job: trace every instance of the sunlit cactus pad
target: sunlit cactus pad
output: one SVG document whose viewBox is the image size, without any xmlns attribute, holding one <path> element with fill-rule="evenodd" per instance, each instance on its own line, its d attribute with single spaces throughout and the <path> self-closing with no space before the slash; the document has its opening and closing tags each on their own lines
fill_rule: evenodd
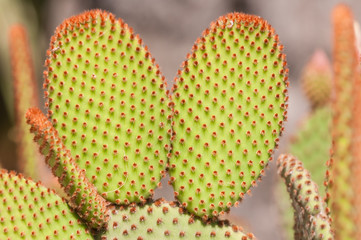
<svg viewBox="0 0 361 240">
<path fill-rule="evenodd" d="M 52 39 L 46 62 L 47 70 L 44 84 L 49 117 L 57 130 L 65 145 L 70 151 L 80 168 L 86 170 L 86 175 L 106 200 L 120 204 L 143 201 L 151 196 L 164 172 L 170 147 L 169 138 L 170 131 L 167 122 L 169 117 L 168 102 L 166 92 L 166 85 L 158 68 L 141 39 L 121 20 L 117 20 L 112 14 L 99 10 L 92 10 L 66 20 L 58 27 Z"/>
<path fill-rule="evenodd" d="M 173 203 L 167 203 L 162 200 L 159 200 L 152 204 L 148 204 L 139 207 L 134 204 L 125 208 L 113 208 L 107 232 L 98 238 L 104 240 L 111 240 L 130 239 L 132 240 L 171 239 L 235 239 L 240 240 L 255 239 L 252 234 L 244 234 L 238 226 L 230 226 L 225 222 L 219 223 L 219 225 L 208 223 L 204 223 L 199 219 L 185 213 L 183 209 L 179 208 Z"/>
<path fill-rule="evenodd" d="M 207 217 L 214 216 L 226 211 L 248 191 L 251 186 L 255 184 L 270 159 L 273 151 L 277 145 L 287 113 L 287 89 L 288 81 L 285 55 L 282 53 L 283 47 L 273 29 L 266 21 L 258 17 L 237 13 L 232 13 L 221 17 L 210 26 L 196 42 L 178 74 L 174 88 L 173 98 L 174 102 L 174 131 L 176 135 L 173 145 L 172 157 L 170 161 L 170 171 L 171 181 L 175 189 L 175 195 L 190 212 Z"/>
<path fill-rule="evenodd" d="M 57 239 L 61 240 L 66 239 L 92 239 L 92 237 L 84 225 L 78 220 L 77 215 L 73 213 L 65 202 L 51 190 L 47 189 L 39 183 L 34 182 L 14 173 L 9 173 L 1 169 L 0 176 L 0 239 L 16 240 L 21 239 Z"/>
</svg>

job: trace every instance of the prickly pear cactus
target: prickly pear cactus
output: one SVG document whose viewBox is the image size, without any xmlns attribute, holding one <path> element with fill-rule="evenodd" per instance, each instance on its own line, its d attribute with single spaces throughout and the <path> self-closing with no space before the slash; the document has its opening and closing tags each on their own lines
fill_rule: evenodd
<svg viewBox="0 0 361 240">
<path fill-rule="evenodd" d="M 327 105 L 330 101 L 332 86 L 332 70 L 331 65 L 325 52 L 321 50 L 316 50 L 306 66 L 303 71 L 302 82 L 302 86 L 305 93 L 310 102 L 313 109 Z"/>
<path fill-rule="evenodd" d="M 230 226 L 227 222 L 209 223 L 202 222 L 202 220 L 187 213 L 183 209 L 178 207 L 176 203 L 172 202 L 168 203 L 163 200 L 156 200 L 158 201 L 141 206 L 133 204 L 127 207 L 114 207 L 111 211 L 108 231 L 97 238 L 102 240 L 109 239 L 168 239 L 237 239 L 239 240 L 254 239 L 253 234 L 245 234 L 238 226 Z"/>
<path fill-rule="evenodd" d="M 132 29 L 120 19 L 116 19 L 112 14 L 99 10 L 93 10 L 66 20 L 57 28 L 51 41 L 46 62 L 47 69 L 45 76 L 46 105 L 48 109 L 48 116 L 57 131 L 65 146 L 71 153 L 77 165 L 85 171 L 86 176 L 105 199 L 117 204 L 126 204 L 143 201 L 150 197 L 164 174 L 167 161 L 167 155 L 170 150 L 169 136 L 170 132 L 168 101 L 166 90 L 166 84 L 154 60 L 139 36 L 134 34 Z"/>
<path fill-rule="evenodd" d="M 295 220 L 294 231 L 294 240 L 307 240 L 311 239 L 316 240 L 333 240 L 333 233 L 330 226 L 331 221 L 328 215 L 326 214 L 325 205 L 322 198 L 319 194 L 317 184 L 311 180 L 309 172 L 303 168 L 303 163 L 290 155 L 281 155 L 277 162 L 279 174 L 284 180 L 291 198 L 294 209 L 294 216 Z"/>
<path fill-rule="evenodd" d="M 57 29 L 51 40 L 46 66 L 44 88 L 48 113 L 46 117 L 38 108 L 30 108 L 25 116 L 41 152 L 67 194 L 67 202 L 94 234 L 102 239 L 160 239 L 158 237 L 207 239 L 211 238 L 252 239 L 253 234 L 244 234 L 240 229 L 218 219 L 218 215 L 226 211 L 247 193 L 260 177 L 278 143 L 287 111 L 287 73 L 285 55 L 273 28 L 261 18 L 244 14 L 234 13 L 221 17 L 198 39 L 182 69 L 178 73 L 172 96 L 168 96 L 165 82 L 154 60 L 140 39 L 129 26 L 109 13 L 99 10 L 92 10 L 66 20 Z M 180 203 L 153 202 L 150 198 L 165 172 L 167 166 L 170 170 L 171 180 Z"/>
<path fill-rule="evenodd" d="M 261 18 L 239 13 L 233 13 L 221 17 L 212 24 L 195 43 L 190 53 L 178 73 L 173 90 L 174 107 L 173 112 L 173 129 L 175 136 L 173 143 L 173 153 L 169 165 L 169 171 L 176 197 L 186 209 L 195 214 L 206 218 L 216 216 L 226 211 L 247 193 L 263 173 L 265 167 L 272 156 L 273 151 L 277 146 L 287 111 L 287 72 L 285 56 L 282 52 L 283 48 L 273 28 Z"/>
<path fill-rule="evenodd" d="M 39 183 L 36 183 L 12 172 L 0 170 L 0 239 L 16 240 L 17 239 L 57 239 L 61 240 L 66 239 L 92 239 L 92 236 L 76 215 L 63 200 L 52 191 L 46 188 Z"/>
</svg>

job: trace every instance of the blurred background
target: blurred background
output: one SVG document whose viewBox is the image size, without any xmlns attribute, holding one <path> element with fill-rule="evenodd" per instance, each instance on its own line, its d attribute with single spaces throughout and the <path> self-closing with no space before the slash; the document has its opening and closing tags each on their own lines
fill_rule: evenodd
<svg viewBox="0 0 361 240">
<path fill-rule="evenodd" d="M 238 11 L 261 16 L 269 22 L 275 29 L 284 45 L 290 71 L 290 96 L 288 122 L 280 147 L 274 158 L 280 153 L 287 151 L 287 143 L 303 117 L 307 115 L 309 107 L 301 90 L 299 81 L 303 68 L 316 49 L 323 49 L 331 59 L 332 45 L 332 37 L 330 17 L 332 7 L 342 1 L 332 0 L 308 0 L 298 1 L 276 0 L 145 0 L 61 0 L 0 0 L 0 27 L 3 31 L 0 35 L 0 155 L 0 165 L 6 169 L 17 170 L 15 147 L 13 105 L 10 63 L 8 53 L 8 43 L 7 32 L 10 25 L 14 23 L 21 23 L 25 25 L 29 32 L 39 90 L 41 90 L 43 65 L 49 40 L 55 29 L 64 19 L 88 9 L 97 8 L 108 10 L 124 20 L 141 36 L 159 65 L 170 86 L 177 70 L 196 39 L 209 24 L 220 16 L 228 12 Z M 277 191 L 275 191 L 275 183 L 278 179 L 274 160 L 268 168 L 265 177 L 252 192 L 252 196 L 247 196 L 239 206 L 231 210 L 231 214 L 228 218 L 252 232 L 261 240 L 283 239 L 282 227 L 280 222 Z M 165 197 L 169 200 L 173 200 L 173 192 L 164 179 L 163 187 L 156 192 L 156 197 Z M 344 1 L 351 7 L 357 20 L 361 21 L 361 1 Z"/>
</svg>

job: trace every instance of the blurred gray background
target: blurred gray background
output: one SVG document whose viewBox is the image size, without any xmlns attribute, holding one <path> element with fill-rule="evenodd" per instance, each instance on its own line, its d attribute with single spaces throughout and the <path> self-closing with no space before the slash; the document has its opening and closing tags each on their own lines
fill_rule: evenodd
<svg viewBox="0 0 361 240">
<path fill-rule="evenodd" d="M 126 21 L 141 36 L 155 58 L 167 80 L 171 86 L 176 72 L 196 39 L 209 24 L 220 16 L 228 12 L 238 11 L 261 16 L 269 22 L 276 30 L 284 46 L 290 70 L 290 96 L 288 120 L 279 151 L 276 152 L 275 159 L 279 153 L 287 151 L 287 142 L 303 117 L 308 114 L 309 106 L 300 88 L 299 79 L 303 68 L 313 52 L 317 49 L 323 49 L 331 59 L 332 45 L 332 37 L 330 16 L 332 8 L 342 1 L 332 0 L 302 0 L 297 1 L 281 0 L 143 0 L 48 0 L 0 0 L 0 26 L 3 30 L 0 39 L 0 86 L 1 90 L 0 111 L 0 162 L 3 167 L 16 170 L 14 145 L 11 86 L 9 82 L 9 62 L 7 54 L 7 41 L 6 32 L 9 25 L 15 22 L 21 22 L 28 26 L 33 47 L 33 56 L 35 63 L 39 89 L 42 85 L 42 78 L 43 64 L 49 39 L 56 27 L 66 18 L 92 8 L 99 8 L 107 10 Z M 278 197 L 274 188 L 278 177 L 275 168 L 275 160 L 269 166 L 264 178 L 252 192 L 252 196 L 247 196 L 238 208 L 233 208 L 229 217 L 234 223 L 243 225 L 246 230 L 252 232 L 261 240 L 283 239 L 279 210 L 277 206 Z M 156 197 L 165 197 L 169 200 L 173 200 L 173 191 L 166 183 L 166 178 L 163 182 L 163 187 L 156 192 Z M 356 19 L 361 21 L 361 1 L 344 1 L 351 6 Z"/>
</svg>

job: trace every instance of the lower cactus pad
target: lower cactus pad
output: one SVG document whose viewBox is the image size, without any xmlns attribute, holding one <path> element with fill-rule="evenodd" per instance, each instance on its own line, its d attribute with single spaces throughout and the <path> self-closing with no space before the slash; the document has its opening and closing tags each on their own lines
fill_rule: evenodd
<svg viewBox="0 0 361 240">
<path fill-rule="evenodd" d="M 254 239 L 254 235 L 243 233 L 239 227 L 233 226 L 228 226 L 224 221 L 217 225 L 208 223 L 204 223 L 199 219 L 193 217 L 185 212 L 182 208 L 178 208 L 174 203 L 166 203 L 161 199 L 152 204 L 147 204 L 143 206 L 138 206 L 134 204 L 128 207 L 114 208 L 111 214 L 107 232 L 98 237 L 102 240 L 112 240 L 129 239 L 133 240 L 158 239 L 217 239 L 237 239 L 239 240 Z"/>
<path fill-rule="evenodd" d="M 46 188 L 40 184 L 16 174 L 2 170 L 0 174 L 0 239 L 16 240 L 21 239 L 80 239 L 84 240 L 89 239 L 93 239 L 86 227 L 71 210 L 67 204 L 58 196 L 52 191 Z"/>
</svg>

